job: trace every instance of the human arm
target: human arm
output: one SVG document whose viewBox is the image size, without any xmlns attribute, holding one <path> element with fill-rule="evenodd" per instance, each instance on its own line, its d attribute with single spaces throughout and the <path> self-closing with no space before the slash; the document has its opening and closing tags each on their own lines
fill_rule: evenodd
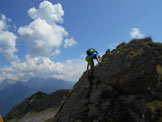
<svg viewBox="0 0 162 122">
<path fill-rule="evenodd" d="M 100 57 L 101 56 L 97 55 L 96 58 L 99 65 L 101 64 Z"/>
</svg>

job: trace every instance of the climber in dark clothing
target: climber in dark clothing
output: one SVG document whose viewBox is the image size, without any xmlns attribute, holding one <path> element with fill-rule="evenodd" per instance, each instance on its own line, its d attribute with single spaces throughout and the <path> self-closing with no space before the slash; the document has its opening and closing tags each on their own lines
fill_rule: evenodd
<svg viewBox="0 0 162 122">
<path fill-rule="evenodd" d="M 87 67 L 88 73 L 88 77 L 93 77 L 94 67 L 94 63 L 93 59 L 96 59 L 99 65 L 100 63 L 101 65 L 100 60 L 100 56 L 99 56 L 97 51 L 95 49 L 91 48 L 87 50 L 86 62 L 87 61 L 88 62 Z M 90 65 L 90 70 L 89 68 Z"/>
</svg>

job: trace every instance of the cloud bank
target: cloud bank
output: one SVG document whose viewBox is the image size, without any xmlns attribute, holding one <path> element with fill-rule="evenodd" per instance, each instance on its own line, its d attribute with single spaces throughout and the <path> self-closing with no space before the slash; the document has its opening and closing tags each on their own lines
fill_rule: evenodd
<svg viewBox="0 0 162 122">
<path fill-rule="evenodd" d="M 2 78 L 4 79 L 0 79 L 1 80 L 8 78 L 16 80 L 27 80 L 31 77 L 43 77 L 45 78 L 52 77 L 60 79 L 63 79 L 67 81 L 77 81 L 79 76 L 81 76 L 81 75 L 85 69 L 86 65 L 84 60 L 82 59 L 78 59 L 68 60 L 64 62 L 55 62 L 50 59 L 51 58 L 45 57 L 40 57 L 42 56 L 36 57 L 32 57 L 29 55 L 28 55 L 25 57 L 25 61 L 19 62 L 17 62 L 13 61 L 9 67 L 5 67 L 0 69 L 1 75 L 0 73 L 0 78 L 4 77 Z"/>
<path fill-rule="evenodd" d="M 29 9 L 27 13 L 32 20 L 28 25 L 22 26 L 18 28 L 18 32 L 22 42 L 27 44 L 28 51 L 24 59 L 17 60 L 13 60 L 9 63 L 12 65 L 0 68 L 0 81 L 5 79 L 22 80 L 27 80 L 31 77 L 41 77 L 45 78 L 52 77 L 62 79 L 69 81 L 77 81 L 85 69 L 86 65 L 84 59 L 72 59 L 68 60 L 66 59 L 62 62 L 56 62 L 52 59 L 61 54 L 61 48 L 60 50 L 61 44 L 65 48 L 73 46 L 77 44 L 73 37 L 69 37 L 69 35 L 65 28 L 60 25 L 64 22 L 63 18 L 64 12 L 61 4 L 53 4 L 47 0 L 40 3 L 39 8 L 34 7 Z M 19 58 L 14 54 L 19 50 L 16 47 L 16 40 L 18 37 L 13 33 L 8 31 L 8 25 L 6 25 L 6 21 L 12 21 L 8 19 L 2 14 L 0 22 L 0 53 L 5 54 L 6 57 L 14 59 Z"/>
</svg>

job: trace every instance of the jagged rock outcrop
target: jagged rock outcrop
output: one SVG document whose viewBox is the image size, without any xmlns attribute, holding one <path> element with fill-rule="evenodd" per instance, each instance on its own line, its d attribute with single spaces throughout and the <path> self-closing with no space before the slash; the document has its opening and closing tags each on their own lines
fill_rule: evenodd
<svg viewBox="0 0 162 122">
<path fill-rule="evenodd" d="M 143 39 L 137 39 L 133 40 L 128 43 L 123 43 L 121 44 L 109 54 L 108 51 L 102 58 L 102 66 L 96 66 L 94 70 L 94 79 L 88 80 L 87 77 L 87 72 L 84 72 L 82 76 L 73 88 L 69 93 L 69 97 L 62 106 L 59 111 L 54 118 L 54 122 L 123 122 L 162 122 L 162 44 L 153 42 L 151 38 L 147 38 Z"/>
<path fill-rule="evenodd" d="M 34 94 L 30 97 L 26 99 L 21 103 L 17 105 L 4 117 L 4 121 L 7 122 L 11 120 L 13 120 L 17 122 L 41 122 L 41 121 L 37 121 L 37 119 L 30 113 L 34 113 L 36 116 L 36 113 L 41 113 L 46 114 L 48 112 L 49 115 L 51 110 L 45 112 L 41 112 L 47 110 L 51 108 L 56 109 L 60 106 L 66 97 L 67 97 L 68 93 L 69 90 L 59 90 L 50 94 L 47 94 L 40 91 Z M 27 120 L 21 119 L 25 116 L 26 116 L 25 119 Z M 35 120 L 35 121 L 32 120 L 33 117 Z M 48 114 L 47 117 L 45 118 L 48 118 Z M 44 115 L 39 115 L 42 116 Z M 42 120 L 44 119 L 43 117 Z M 39 117 L 38 119 L 39 120 Z"/>
</svg>

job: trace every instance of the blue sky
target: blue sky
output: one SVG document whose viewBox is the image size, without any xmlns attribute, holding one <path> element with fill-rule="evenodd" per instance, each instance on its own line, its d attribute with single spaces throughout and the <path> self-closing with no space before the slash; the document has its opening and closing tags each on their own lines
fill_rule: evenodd
<svg viewBox="0 0 162 122">
<path fill-rule="evenodd" d="M 151 36 L 154 41 L 161 41 L 162 37 L 162 6 L 161 8 L 162 2 L 161 0 L 113 0 L 48 0 L 0 0 L 0 15 L 1 13 L 0 23 L 0 81 L 5 79 L 26 80 L 32 77 L 55 77 L 70 81 L 77 81 L 81 74 L 86 70 L 85 53 L 87 49 L 93 47 L 102 55 L 108 48 L 113 49 L 117 45 L 124 41 L 127 42 L 134 38 L 141 38 Z"/>
</svg>

